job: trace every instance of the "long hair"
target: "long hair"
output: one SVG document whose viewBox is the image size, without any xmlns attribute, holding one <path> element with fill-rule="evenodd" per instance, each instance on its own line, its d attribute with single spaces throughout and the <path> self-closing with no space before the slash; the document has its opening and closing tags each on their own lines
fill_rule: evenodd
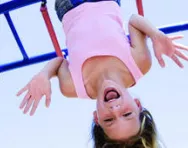
<svg viewBox="0 0 188 148">
<path fill-rule="evenodd" d="M 94 142 L 94 148 L 161 148 L 159 139 L 158 139 L 156 127 L 155 123 L 152 116 L 148 110 L 144 108 L 140 113 L 140 122 L 141 124 L 140 129 L 138 134 L 128 140 L 124 142 L 114 141 L 116 140 L 110 139 L 108 137 L 104 131 L 100 126 L 101 125 L 96 125 L 94 121 L 93 120 L 92 127 L 92 138 Z"/>
</svg>

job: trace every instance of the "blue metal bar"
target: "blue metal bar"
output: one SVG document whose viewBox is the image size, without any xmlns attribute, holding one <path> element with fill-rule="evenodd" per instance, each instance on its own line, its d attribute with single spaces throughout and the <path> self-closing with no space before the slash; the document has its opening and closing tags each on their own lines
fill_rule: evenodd
<svg viewBox="0 0 188 148">
<path fill-rule="evenodd" d="M 28 56 L 23 46 L 19 36 L 16 30 L 11 18 L 9 14 L 10 13 L 6 13 L 4 14 L 6 18 L 11 30 L 16 41 L 18 45 L 24 59 L 28 59 Z"/>
<path fill-rule="evenodd" d="M 0 4 L 0 14 L 9 12 L 10 11 L 23 7 L 29 5 L 39 2 L 44 1 L 42 2 L 46 2 L 46 0 L 11 0 L 11 1 L 3 3 L 4 4 Z"/>
<path fill-rule="evenodd" d="M 9 70 L 21 67 L 26 66 L 37 63 L 52 59 L 52 58 L 56 57 L 56 53 L 54 52 L 52 53 L 50 53 L 42 55 L 28 59 L 29 60 L 18 61 L 11 63 L 3 65 L 0 65 L 0 72 L 4 72 Z M 162 27 L 158 29 L 160 30 L 167 34 L 176 32 L 188 30 L 188 22 L 184 22 L 184 23 L 177 24 L 173 26 Z M 68 55 L 68 51 L 67 49 L 63 49 L 65 50 L 61 50 L 65 53 L 65 59 Z"/>
<path fill-rule="evenodd" d="M 16 61 L 14 62 L 2 65 L 0 65 L 0 73 L 3 72 L 18 68 L 19 68 L 30 65 L 35 64 L 37 63 L 46 61 L 51 59 L 57 57 L 56 52 L 52 52 L 50 53 L 49 53 L 41 55 L 34 57 L 32 57 L 27 60 Z M 61 51 L 64 52 L 64 56 L 66 59 L 68 55 L 68 51 L 66 49 Z"/>
<path fill-rule="evenodd" d="M 188 30 L 188 22 L 181 22 L 181 23 L 169 25 L 168 26 L 160 27 L 159 30 L 160 30 L 166 34 L 173 33 L 177 32 L 184 31 Z"/>
</svg>

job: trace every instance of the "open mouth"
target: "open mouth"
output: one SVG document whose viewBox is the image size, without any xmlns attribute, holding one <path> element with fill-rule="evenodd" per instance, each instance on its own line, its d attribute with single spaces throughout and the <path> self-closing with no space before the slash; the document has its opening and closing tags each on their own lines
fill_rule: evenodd
<svg viewBox="0 0 188 148">
<path fill-rule="evenodd" d="M 112 88 L 109 88 L 105 90 L 104 95 L 104 101 L 106 102 L 110 102 L 114 100 L 114 99 L 118 99 L 120 96 L 120 95 L 116 89 Z"/>
</svg>

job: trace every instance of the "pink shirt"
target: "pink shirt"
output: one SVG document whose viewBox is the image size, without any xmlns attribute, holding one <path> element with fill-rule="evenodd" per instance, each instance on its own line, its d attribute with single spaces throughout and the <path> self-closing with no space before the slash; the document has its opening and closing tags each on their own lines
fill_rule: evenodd
<svg viewBox="0 0 188 148">
<path fill-rule="evenodd" d="M 127 67 L 133 76 L 136 82 L 143 75 L 137 66 L 131 54 L 130 46 L 123 28 L 123 24 L 122 19 L 120 8 L 116 2 L 112 1 L 102 1 L 100 2 L 94 2 L 96 3 L 86 2 L 84 3 L 66 13 L 63 19 L 63 25 L 66 37 L 66 43 L 69 53 L 69 67 L 76 91 L 79 98 L 89 98 L 86 91 L 83 81 L 82 72 L 82 66 L 85 61 L 89 58 L 95 56 L 99 56 L 104 55 L 113 56 L 121 60 Z"/>
</svg>

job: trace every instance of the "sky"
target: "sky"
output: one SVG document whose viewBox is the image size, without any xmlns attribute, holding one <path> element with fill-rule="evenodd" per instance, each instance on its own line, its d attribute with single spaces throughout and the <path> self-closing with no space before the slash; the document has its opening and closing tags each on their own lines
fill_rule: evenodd
<svg viewBox="0 0 188 148">
<path fill-rule="evenodd" d="M 43 68 L 46 62 L 12 70 L 0 74 L 0 147 L 5 148 L 55 148 L 91 148 L 92 144 L 90 137 L 92 114 L 95 109 L 95 101 L 72 98 L 68 99 L 61 95 L 56 77 L 51 80 L 52 94 L 52 100 L 50 108 L 45 108 L 44 99 L 41 102 L 34 116 L 25 115 L 19 109 L 19 105 L 24 95 L 16 97 L 16 92 L 29 82 L 33 76 Z M 185 67 L 184 69 L 178 68 L 171 60 L 165 57 L 166 68 L 161 68 L 158 64 L 156 59 L 153 55 L 153 48 L 149 39 L 148 44 L 153 56 L 152 60 L 153 64 L 149 73 L 139 81 L 137 85 L 130 89 L 132 95 L 139 97 L 143 105 L 150 110 L 155 120 L 160 136 L 168 148 L 187 148 L 188 122 L 188 106 L 187 108 L 188 100 L 188 62 L 182 61 Z M 30 57 L 50 52 L 54 50 L 43 20 L 39 10 L 41 4 L 37 3 L 11 12 L 10 14 L 27 52 Z M 187 21 L 188 17 L 185 13 L 188 4 L 188 0 L 180 0 L 176 1 L 168 0 L 159 0 L 157 1 L 143 0 L 143 4 L 145 13 L 145 17 L 157 27 Z M 9 28 L 4 16 L 0 14 L 0 65 L 22 59 L 22 56 Z M 54 0 L 50 0 L 48 4 L 49 13 L 60 44 L 61 48 L 65 48 L 65 38 L 61 23 L 58 20 L 54 10 Z M 128 20 L 131 14 L 136 12 L 135 0 L 122 0 L 122 8 L 123 18 L 126 26 Z M 177 34 L 184 34 L 184 39 L 177 41 L 188 46 L 188 32 L 184 31 Z M 0 0 L 0 3 L 6 2 L 8 0 Z"/>
</svg>

